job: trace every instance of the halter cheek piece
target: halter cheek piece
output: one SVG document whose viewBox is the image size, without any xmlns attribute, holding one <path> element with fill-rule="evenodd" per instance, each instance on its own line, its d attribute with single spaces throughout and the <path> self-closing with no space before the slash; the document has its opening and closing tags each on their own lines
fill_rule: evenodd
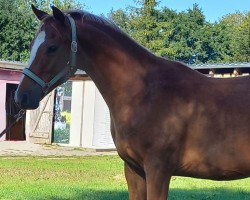
<svg viewBox="0 0 250 200">
<path fill-rule="evenodd" d="M 71 16 L 67 15 L 66 16 L 70 22 L 71 30 L 71 46 L 70 59 L 68 63 L 68 67 L 64 69 L 48 82 L 46 82 L 43 80 L 29 69 L 30 68 L 24 68 L 24 70 L 22 72 L 23 74 L 31 79 L 35 82 L 42 87 L 42 90 L 44 94 L 47 94 L 51 87 L 52 87 L 61 79 L 66 76 L 70 76 L 72 72 L 76 67 L 76 58 L 77 48 L 76 27 L 74 19 Z"/>
</svg>

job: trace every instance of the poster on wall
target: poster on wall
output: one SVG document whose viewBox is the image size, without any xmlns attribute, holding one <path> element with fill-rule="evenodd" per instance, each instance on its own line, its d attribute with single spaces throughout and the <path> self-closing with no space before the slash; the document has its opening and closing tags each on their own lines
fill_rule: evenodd
<svg viewBox="0 0 250 200">
<path fill-rule="evenodd" d="M 70 134 L 70 130 L 71 112 L 71 108 L 72 88 L 72 83 L 71 81 L 67 81 L 67 82 L 56 88 L 55 93 L 54 114 L 54 120 L 53 137 L 53 141 L 54 143 L 58 143 L 69 144 Z"/>
</svg>

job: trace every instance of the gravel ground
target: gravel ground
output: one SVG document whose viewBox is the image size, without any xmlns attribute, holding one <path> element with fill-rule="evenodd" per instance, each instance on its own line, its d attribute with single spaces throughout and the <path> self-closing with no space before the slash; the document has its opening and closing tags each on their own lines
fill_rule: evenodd
<svg viewBox="0 0 250 200">
<path fill-rule="evenodd" d="M 84 156 L 105 155 L 117 155 L 117 152 L 113 149 L 114 150 L 106 149 L 86 149 L 82 148 L 56 145 L 44 145 L 34 144 L 24 141 L 2 141 L 4 142 L 0 142 L 0 156 Z"/>
</svg>

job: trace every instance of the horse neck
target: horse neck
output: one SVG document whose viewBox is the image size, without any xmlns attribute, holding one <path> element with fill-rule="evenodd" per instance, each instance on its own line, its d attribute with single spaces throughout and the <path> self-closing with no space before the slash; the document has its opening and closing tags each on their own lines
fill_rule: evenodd
<svg viewBox="0 0 250 200">
<path fill-rule="evenodd" d="M 145 100 L 145 96 L 149 88 L 147 88 L 150 84 L 144 82 L 149 82 L 153 84 L 157 81 L 153 78 L 160 77 L 160 82 L 164 82 L 166 85 L 169 77 L 172 82 L 174 76 L 177 80 L 180 75 L 178 71 L 182 68 L 179 64 L 157 57 L 125 35 L 117 32 L 103 32 L 107 30 L 96 31 L 96 27 L 90 27 L 84 28 L 78 27 L 79 34 L 78 39 L 80 48 L 79 49 L 78 62 L 83 68 L 92 79 L 98 88 L 107 104 L 111 112 L 111 115 L 123 122 L 129 122 L 136 111 L 143 113 L 143 107 L 141 111 L 137 111 Z"/>
<path fill-rule="evenodd" d="M 80 64 L 94 82 L 100 91 L 106 102 L 111 110 L 123 106 L 126 110 L 131 104 L 131 100 L 139 96 L 139 95 L 143 89 L 143 78 L 147 71 L 147 67 L 142 62 L 142 55 L 144 55 L 144 60 L 153 55 L 145 55 L 146 50 L 141 47 L 125 36 L 124 40 L 119 43 L 118 44 L 117 39 L 112 39 L 117 36 L 109 36 L 104 34 L 95 36 L 96 32 L 92 32 L 85 29 L 80 32 L 78 38 L 80 49 Z M 132 45 L 134 49 L 133 53 L 123 46 L 128 45 L 128 41 Z"/>
</svg>

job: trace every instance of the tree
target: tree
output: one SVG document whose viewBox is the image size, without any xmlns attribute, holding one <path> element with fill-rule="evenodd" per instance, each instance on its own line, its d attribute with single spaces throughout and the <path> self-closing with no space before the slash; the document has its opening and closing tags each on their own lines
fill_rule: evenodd
<svg viewBox="0 0 250 200">
<path fill-rule="evenodd" d="M 201 35 L 202 27 L 206 25 L 205 17 L 201 9 L 195 3 L 192 9 L 189 9 L 185 12 L 178 13 L 166 7 L 161 10 L 156 9 L 159 2 L 152 0 L 145 0 L 143 1 L 138 1 L 141 6 L 140 8 L 131 7 L 127 8 L 127 12 L 120 11 L 118 12 L 111 12 L 111 18 L 122 27 L 133 38 L 156 54 L 168 58 L 190 63 L 197 62 L 206 62 L 206 57 L 205 45 L 202 45 L 202 40 Z"/>
<path fill-rule="evenodd" d="M 175 16 L 171 23 L 173 31 L 169 37 L 170 45 L 174 50 L 176 54 L 174 59 L 182 61 L 186 63 L 191 63 L 189 64 L 195 63 L 204 62 L 205 50 L 203 44 L 204 38 L 201 33 L 203 32 L 203 28 L 208 23 L 205 21 L 205 17 L 202 11 L 197 4 L 194 4 L 192 9 L 189 9 L 186 11 L 181 12 Z"/>
<path fill-rule="evenodd" d="M 250 11 L 246 13 L 242 13 L 238 12 L 224 16 L 219 22 L 213 23 L 207 22 L 201 8 L 196 4 L 191 8 L 179 13 L 166 7 L 158 10 L 159 1 L 155 0 L 136 0 L 137 7 L 128 7 L 124 10 L 120 9 L 115 11 L 113 10 L 109 13 L 109 17 L 122 29 L 138 42 L 149 49 L 156 54 L 170 59 L 182 61 L 188 63 L 227 62 L 249 62 L 250 56 Z M 85 6 L 74 0 L 15 0 L 11 1 L 7 0 L 0 0 L 0 59 L 23 61 L 27 61 L 29 57 L 29 45 L 38 27 L 39 22 L 31 11 L 30 6 L 31 2 L 39 8 L 49 13 L 51 12 L 50 5 L 54 5 L 61 9 L 82 8 Z"/>
<path fill-rule="evenodd" d="M 154 0 L 138 0 L 137 3 L 140 7 L 128 7 L 125 11 L 121 10 L 111 12 L 110 17 L 126 32 L 133 38 L 156 54 L 165 57 L 175 60 L 179 60 L 190 64 L 195 63 L 229 62 L 242 62 L 249 61 L 250 47 L 250 16 L 249 12 L 245 14 L 239 12 L 225 16 L 218 22 L 213 23 L 207 22 L 201 8 L 196 4 L 191 8 L 179 13 L 170 9 L 165 7 L 160 10 L 157 9 L 158 2 Z"/>
<path fill-rule="evenodd" d="M 244 14 L 242 13 L 236 13 L 235 15 L 233 14 L 229 17 L 234 17 L 234 21 L 235 27 L 233 31 L 233 36 L 234 36 L 231 43 L 231 47 L 233 51 L 232 55 L 233 53 L 234 62 L 250 62 L 250 10 L 249 12 Z"/>
<path fill-rule="evenodd" d="M 250 25 L 249 14 L 239 13 L 241 12 L 236 12 L 236 13 L 225 15 L 218 23 L 214 23 L 212 28 L 213 32 L 213 37 L 211 37 L 210 41 L 217 55 L 214 61 L 219 62 L 245 62 L 249 61 L 250 53 L 249 55 L 250 46 L 250 40 L 249 36 L 250 30 L 249 31 Z"/>
<path fill-rule="evenodd" d="M 129 23 L 130 19 L 126 11 L 125 11 L 121 9 L 119 9 L 115 11 L 112 9 L 110 13 L 109 12 L 108 16 L 110 20 L 115 22 L 117 26 L 127 33 L 131 32 L 130 31 L 129 26 L 130 28 Z"/>
<path fill-rule="evenodd" d="M 37 29 L 39 23 L 31 10 L 30 5 L 33 4 L 46 11 L 51 12 L 50 5 L 55 5 L 62 9 L 66 9 L 79 7 L 80 8 L 84 7 L 84 5 L 80 4 L 73 0 L 40 0 L 42 1 L 34 0 L 27 1 L 25 0 L 15 0 L 11 1 L 7 0 L 0 0 L 0 59 L 20 61 L 27 61 L 29 57 L 29 45 L 34 36 Z"/>
<path fill-rule="evenodd" d="M 84 4 L 79 3 L 79 1 L 73 0 L 31 0 L 27 1 L 23 0 L 28 3 L 26 3 L 29 8 L 29 5 L 33 4 L 40 9 L 46 12 L 50 13 L 51 11 L 51 5 L 53 5 L 59 8 L 60 9 L 82 9 L 84 8 Z"/>
<path fill-rule="evenodd" d="M 155 0 L 139 0 L 135 2 L 142 7 L 127 7 L 125 11 L 121 10 L 115 11 L 111 11 L 109 17 L 134 39 L 142 45 L 152 51 L 156 54 L 162 56 L 168 56 L 173 54 L 167 45 L 166 40 L 165 39 L 169 37 L 170 32 L 169 27 L 170 29 L 170 23 L 163 18 L 162 15 L 156 8 L 159 2 Z"/>
<path fill-rule="evenodd" d="M 1 9 L 0 18 L 0 42 L 1 40 L 0 47 L 0 58 L 8 60 L 22 60 L 26 58 L 28 54 L 28 40 L 31 41 L 31 33 L 35 32 L 34 24 L 34 20 L 32 20 L 32 17 L 25 12 L 20 12 L 19 5 L 17 1 L 12 1 L 12 2 L 5 0 L 0 0 L 0 11 Z"/>
</svg>

